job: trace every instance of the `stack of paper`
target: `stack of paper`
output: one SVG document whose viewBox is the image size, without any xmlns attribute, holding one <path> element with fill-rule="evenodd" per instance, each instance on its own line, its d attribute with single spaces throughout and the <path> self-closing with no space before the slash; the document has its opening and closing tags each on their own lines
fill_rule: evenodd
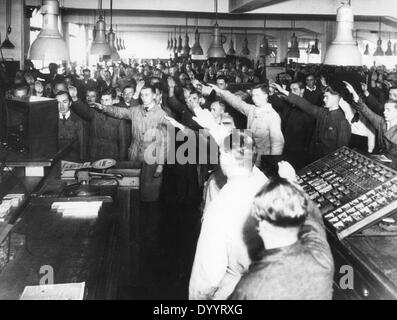
<svg viewBox="0 0 397 320">
<path fill-rule="evenodd" d="M 85 282 L 81 283 L 72 283 L 62 284 L 48 285 L 30 286 L 26 286 L 19 300 L 83 300 L 85 287 Z"/>
<path fill-rule="evenodd" d="M 96 218 L 102 206 L 102 201 L 90 201 L 92 202 L 84 201 L 79 201 L 73 202 L 53 202 L 51 209 L 61 213 L 63 217 L 68 218 L 74 218 L 89 219 Z"/>
</svg>

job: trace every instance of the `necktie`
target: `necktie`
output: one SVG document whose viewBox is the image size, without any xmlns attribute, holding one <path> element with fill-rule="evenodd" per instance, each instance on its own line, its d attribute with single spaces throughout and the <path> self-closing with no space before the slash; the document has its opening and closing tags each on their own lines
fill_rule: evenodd
<svg viewBox="0 0 397 320">
<path fill-rule="evenodd" d="M 63 119 L 62 120 L 64 124 L 66 121 L 66 115 L 64 114 L 62 115 Z"/>
</svg>

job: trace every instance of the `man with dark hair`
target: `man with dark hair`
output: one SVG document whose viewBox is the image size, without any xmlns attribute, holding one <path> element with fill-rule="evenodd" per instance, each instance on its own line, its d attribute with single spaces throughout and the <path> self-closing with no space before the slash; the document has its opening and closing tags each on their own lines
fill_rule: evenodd
<svg viewBox="0 0 397 320">
<path fill-rule="evenodd" d="M 249 272 L 242 277 L 230 298 L 232 300 L 330 300 L 332 296 L 332 290 L 334 270 L 333 258 L 326 238 L 326 234 L 320 211 L 299 186 L 279 177 L 265 185 L 261 189 L 255 196 L 252 209 L 252 214 L 256 221 L 258 233 L 264 244 L 265 249 L 255 261 L 250 265 Z"/>
<path fill-rule="evenodd" d="M 212 201 L 205 208 L 201 230 L 196 250 L 194 262 L 189 285 L 189 300 L 227 299 L 242 275 L 247 271 L 252 258 L 260 247 L 260 239 L 254 236 L 248 239 L 246 235 L 252 235 L 255 231 L 250 229 L 246 222 L 250 212 L 251 205 L 255 195 L 267 180 L 266 176 L 255 166 L 256 151 L 254 139 L 250 135 L 239 130 L 234 130 L 232 134 L 223 139 L 220 146 L 220 164 L 223 172 L 227 178 L 227 182 Z"/>
<path fill-rule="evenodd" d="M 305 99 L 313 105 L 318 106 L 322 106 L 323 102 L 323 95 L 321 91 L 317 85 L 316 86 L 316 81 L 314 75 L 310 74 L 306 77 L 306 86 L 303 94 L 303 98 Z"/>
<path fill-rule="evenodd" d="M 128 150 L 128 159 L 133 165 L 142 167 L 141 176 L 141 201 L 153 202 L 158 200 L 162 178 L 163 166 L 165 161 L 167 149 L 167 125 L 166 114 L 156 102 L 156 92 L 154 88 L 149 86 L 144 86 L 141 91 L 141 99 L 143 104 L 136 108 L 128 108 L 117 107 L 106 104 L 96 105 L 105 113 L 119 119 L 131 120 L 132 124 L 132 139 L 131 144 Z"/>
<path fill-rule="evenodd" d="M 58 102 L 59 117 L 58 128 L 58 147 L 61 149 L 69 145 L 72 141 L 74 142 L 70 152 L 64 160 L 76 162 L 82 162 L 86 160 L 86 153 L 87 141 L 85 125 L 83 120 L 71 110 L 72 103 L 72 99 L 68 91 L 58 91 L 55 97 Z"/>
<path fill-rule="evenodd" d="M 273 83 L 272 86 L 285 96 L 285 100 L 299 108 L 316 119 L 316 124 L 309 150 L 310 155 L 313 161 L 323 157 L 341 147 L 349 145 L 351 134 L 351 127 L 339 105 L 341 99 L 341 95 L 330 87 L 325 90 L 324 97 L 325 107 L 321 108 L 310 103 L 305 99 L 299 96 L 289 92 L 281 87 L 280 85 Z"/>
<path fill-rule="evenodd" d="M 298 170 L 310 163 L 310 158 L 308 153 L 311 139 L 314 131 L 315 119 L 310 115 L 306 113 L 299 108 L 291 104 L 280 98 L 275 93 L 269 97 L 269 100 L 273 106 L 278 112 L 281 118 L 281 128 L 285 141 L 283 155 L 283 159 L 291 163 L 296 170 Z M 296 95 L 302 97 L 304 90 L 304 85 L 300 82 L 293 82 L 290 86 L 291 92 Z"/>
<path fill-rule="evenodd" d="M 233 108 L 225 102 L 224 101 L 226 108 L 226 112 L 232 116 L 234 124 L 237 129 L 243 129 L 247 127 L 247 118 L 244 114 Z M 226 76 L 221 75 L 217 77 L 216 82 L 217 87 L 221 90 L 227 90 L 228 88 L 228 80 Z"/>
<path fill-rule="evenodd" d="M 385 103 L 384 112 L 384 116 L 382 117 L 378 115 L 366 106 L 366 105 L 358 95 L 354 89 L 353 86 L 346 82 L 345 83 L 349 92 L 353 94 L 354 103 L 351 105 L 372 124 L 377 132 L 380 146 L 386 154 L 388 156 L 391 158 L 393 168 L 397 169 L 397 100 L 389 100 Z"/>
<path fill-rule="evenodd" d="M 88 157 L 90 161 L 94 161 L 105 158 L 111 158 L 119 161 L 123 161 L 127 160 L 127 151 L 129 143 L 127 132 L 127 126 L 126 122 L 109 116 L 99 110 L 95 109 L 97 92 L 91 89 L 88 90 L 86 99 L 87 104 L 78 99 L 77 94 L 77 89 L 71 86 L 69 90 L 73 99 L 72 110 L 89 123 Z M 113 102 L 111 91 L 104 91 L 101 96 L 101 104 L 107 106 L 112 106 Z"/>
<path fill-rule="evenodd" d="M 83 75 L 83 79 L 79 81 L 78 80 L 77 86 L 78 92 L 78 96 L 80 100 L 84 100 L 86 96 L 87 92 L 88 89 L 92 90 L 96 90 L 97 88 L 97 82 L 93 79 L 91 77 L 91 70 L 87 68 L 82 71 Z"/>
</svg>

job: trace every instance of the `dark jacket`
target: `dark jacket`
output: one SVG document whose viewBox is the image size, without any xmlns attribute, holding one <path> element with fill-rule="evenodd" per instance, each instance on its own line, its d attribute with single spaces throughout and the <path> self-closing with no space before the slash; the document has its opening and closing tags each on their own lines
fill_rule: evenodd
<svg viewBox="0 0 397 320">
<path fill-rule="evenodd" d="M 254 262 L 250 265 L 249 272 L 241 278 L 230 298 L 232 300 L 329 300 L 332 298 L 333 288 L 334 264 L 330 248 L 327 242 L 325 229 L 322 220 L 321 214 L 315 204 L 310 201 L 310 205 L 309 214 L 299 234 L 299 240 L 295 243 L 289 246 L 267 250 L 263 252 L 259 259 Z"/>
<path fill-rule="evenodd" d="M 351 135 L 351 127 L 344 114 L 341 108 L 331 111 L 325 108 L 313 105 L 306 100 L 294 94 L 290 93 L 289 96 L 285 97 L 286 101 L 296 106 L 316 119 L 316 124 L 309 151 L 314 160 L 318 159 L 334 151 L 343 146 L 347 146 L 349 144 Z"/>
<path fill-rule="evenodd" d="M 67 155 L 63 160 L 75 162 L 84 162 L 86 159 L 87 134 L 84 122 L 78 115 L 72 111 L 68 119 L 64 120 L 59 119 L 58 128 L 58 144 L 59 150 L 69 145 L 73 141 L 75 141 L 72 146 L 70 151 Z"/>
<path fill-rule="evenodd" d="M 310 158 L 308 156 L 309 149 L 315 126 L 315 118 L 295 106 L 288 103 L 284 100 L 275 95 L 269 97 L 269 101 L 277 112 L 279 113 L 281 120 L 281 129 L 284 136 L 284 149 L 283 151 L 284 159 L 291 163 L 296 170 L 299 170 L 310 162 Z"/>
<path fill-rule="evenodd" d="M 82 117 L 84 119 L 89 122 L 89 131 L 88 156 L 90 161 L 94 161 L 105 158 L 111 158 L 117 161 L 127 161 L 127 151 L 130 143 L 129 139 L 131 136 L 128 130 L 126 121 L 114 118 L 98 110 L 89 107 L 87 104 L 77 101 L 72 104 L 72 110 Z"/>
<path fill-rule="evenodd" d="M 386 154 L 386 156 L 390 157 L 392 161 L 392 165 L 394 169 L 397 169 L 397 125 L 387 129 L 387 124 L 384 118 L 376 114 L 376 113 L 369 109 L 367 105 L 360 99 L 358 103 L 354 103 L 352 106 L 362 115 L 367 118 L 377 131 L 378 141 L 379 144 Z"/>
<path fill-rule="evenodd" d="M 319 88 L 317 85 L 316 90 L 312 91 L 311 91 L 306 88 L 305 88 L 303 96 L 304 100 L 305 99 L 312 104 L 316 106 L 322 106 L 323 104 L 323 94 Z"/>
</svg>

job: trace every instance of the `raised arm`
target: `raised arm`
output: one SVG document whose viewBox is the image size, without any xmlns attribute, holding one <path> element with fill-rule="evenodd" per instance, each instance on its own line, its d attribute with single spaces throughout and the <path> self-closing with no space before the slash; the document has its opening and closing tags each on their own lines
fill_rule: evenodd
<svg viewBox="0 0 397 320">
<path fill-rule="evenodd" d="M 345 84 L 348 90 L 353 96 L 353 100 L 352 107 L 355 109 L 366 118 L 367 118 L 370 123 L 374 126 L 376 130 L 382 130 L 383 125 L 385 120 L 374 112 L 368 108 L 368 107 L 358 95 L 354 89 L 349 83 L 344 81 Z"/>
<path fill-rule="evenodd" d="M 309 102 L 305 99 L 298 96 L 289 92 L 281 87 L 280 85 L 274 83 L 270 85 L 281 93 L 283 94 L 286 101 L 298 107 L 305 112 L 317 118 L 321 112 L 326 112 L 324 109 L 314 105 Z"/>
<path fill-rule="evenodd" d="M 121 119 L 132 120 L 132 110 L 129 108 L 118 107 L 112 106 L 108 106 L 98 105 L 97 103 L 97 107 L 102 110 L 102 111 L 115 118 Z"/>
<path fill-rule="evenodd" d="M 242 113 L 246 116 L 248 116 L 251 111 L 254 110 L 255 106 L 247 103 L 242 100 L 239 96 L 237 96 L 230 92 L 225 90 L 219 90 L 217 92 L 222 99 L 232 107 Z"/>
</svg>

